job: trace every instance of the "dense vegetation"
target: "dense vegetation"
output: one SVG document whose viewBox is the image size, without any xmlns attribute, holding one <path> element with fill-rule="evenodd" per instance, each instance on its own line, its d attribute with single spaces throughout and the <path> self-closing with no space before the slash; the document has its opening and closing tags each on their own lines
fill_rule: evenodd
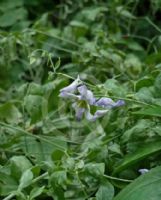
<svg viewBox="0 0 161 200">
<path fill-rule="evenodd" d="M 51 200 L 160 200 L 161 175 L 161 124 L 160 120 L 161 114 L 161 10 L 161 0 L 61 0 L 57 1 L 47 0 L 0 0 L 0 7 L 0 198 L 4 200 L 14 199 L 19 200 Z M 87 110 L 94 114 L 98 107 L 98 101 L 103 97 L 113 103 L 105 110 L 101 108 L 98 119 L 90 120 Z M 79 79 L 79 83 L 75 89 L 77 93 L 64 93 L 64 89 Z M 83 109 L 82 118 L 74 115 L 81 103 Z M 94 102 L 90 104 L 87 94 L 91 94 Z M 81 87 L 88 88 L 83 97 Z M 67 96 L 64 100 L 63 95 Z"/>
</svg>

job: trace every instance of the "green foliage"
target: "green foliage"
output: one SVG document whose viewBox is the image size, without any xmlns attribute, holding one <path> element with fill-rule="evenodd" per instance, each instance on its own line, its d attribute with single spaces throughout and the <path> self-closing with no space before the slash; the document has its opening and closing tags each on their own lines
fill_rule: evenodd
<svg viewBox="0 0 161 200">
<path fill-rule="evenodd" d="M 114 189 L 112 185 L 113 184 L 110 184 L 107 180 L 103 182 L 102 181 L 102 186 L 101 184 L 96 194 L 96 200 L 112 200 L 114 195 Z"/>
<path fill-rule="evenodd" d="M 24 0 L 2 0 L 0 4 L 0 199 L 7 200 L 13 199 L 20 200 L 52 199 L 57 200 L 139 200 L 150 199 L 159 200 L 160 195 L 159 189 L 161 185 L 160 181 L 161 127 L 160 119 L 161 115 L 161 45 L 160 12 L 160 0 L 154 1 L 148 0 L 148 2 L 135 0 L 128 1 L 82 0 L 78 1 Z M 108 97 L 116 101 L 121 98 L 126 103 L 124 107 L 111 109 L 105 116 L 94 122 L 90 122 L 85 119 L 81 121 L 76 121 L 70 101 L 59 98 L 59 90 L 71 83 L 78 75 L 93 93 L 96 98 Z M 147 174 L 141 175 L 139 169 L 150 169 Z M 95 106 L 91 106 L 91 112 L 95 112 Z"/>
<path fill-rule="evenodd" d="M 159 167 L 157 167 L 153 169 L 148 173 L 138 178 L 132 183 L 130 184 L 117 195 L 114 199 L 115 200 L 133 200 L 137 199 L 142 200 L 146 199 L 150 200 L 152 199 L 159 200 L 160 198 L 160 176 L 159 176 L 161 168 Z"/>
</svg>

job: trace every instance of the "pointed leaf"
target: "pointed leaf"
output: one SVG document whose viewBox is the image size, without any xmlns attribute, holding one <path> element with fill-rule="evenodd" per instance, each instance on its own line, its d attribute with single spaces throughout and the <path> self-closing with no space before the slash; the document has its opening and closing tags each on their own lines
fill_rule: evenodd
<svg viewBox="0 0 161 200">
<path fill-rule="evenodd" d="M 135 112 L 133 112 L 133 114 L 140 115 L 152 116 L 157 117 L 161 117 L 161 106 L 154 106 L 152 107 L 146 108 L 142 110 Z"/>
<path fill-rule="evenodd" d="M 106 180 L 100 185 L 100 186 L 96 194 L 96 200 L 112 200 L 114 195 L 114 189 L 112 184 L 108 182 L 110 181 Z"/>
<path fill-rule="evenodd" d="M 30 185 L 33 178 L 33 172 L 32 174 L 31 170 L 26 170 L 22 175 L 20 181 L 19 188 L 17 189 L 21 190 L 26 187 Z"/>
<path fill-rule="evenodd" d="M 151 170 L 147 173 L 143 175 L 142 175 L 133 182 L 126 187 L 113 199 L 116 200 L 146 200 L 160 200 L 161 195 L 160 187 L 161 189 L 161 175 L 160 177 L 161 171 L 161 166 L 160 166 Z"/>
<path fill-rule="evenodd" d="M 38 188 L 33 188 L 30 193 L 30 200 L 32 200 L 36 197 L 40 195 L 41 195 L 42 191 L 43 193 L 44 187 L 45 186 Z"/>
<path fill-rule="evenodd" d="M 145 158 L 150 155 L 159 151 L 161 151 L 161 141 L 153 142 L 148 143 L 144 146 L 140 148 L 135 152 L 126 156 L 120 164 L 120 166 L 119 164 L 115 170 L 114 169 L 114 174 L 119 172 L 123 170 L 137 162 Z"/>
</svg>

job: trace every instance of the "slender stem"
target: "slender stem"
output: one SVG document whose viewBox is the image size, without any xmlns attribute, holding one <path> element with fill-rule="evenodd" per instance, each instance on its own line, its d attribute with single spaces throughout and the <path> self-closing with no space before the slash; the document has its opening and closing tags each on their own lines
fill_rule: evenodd
<svg viewBox="0 0 161 200">
<path fill-rule="evenodd" d="M 140 1 L 136 1 L 134 4 L 134 5 L 131 11 L 132 15 L 134 13 L 136 9 L 139 2 Z M 127 28 L 128 26 L 128 31 L 130 34 L 130 31 L 132 23 L 133 18 L 130 18 L 128 24 Z M 129 3 L 130 3 L 130 2 L 129 1 Z M 127 4 L 128 6 L 128 3 Z"/>
<path fill-rule="evenodd" d="M 48 56 L 52 69 L 53 68 L 55 74 L 56 70 L 55 72 L 55 67 L 51 57 L 51 55 Z"/>
<path fill-rule="evenodd" d="M 153 42 L 154 43 L 157 38 L 158 40 L 158 35 L 154 36 L 156 37 L 153 37 L 151 41 L 147 47 L 147 52 L 146 50 L 147 54 L 148 54 L 150 50 L 151 46 L 153 46 Z M 154 49 L 157 54 L 158 52 L 158 51 L 156 47 Z"/>
<path fill-rule="evenodd" d="M 128 34 L 127 33 L 126 37 L 139 39 L 144 40 L 150 43 L 152 41 L 146 37 L 138 35 Z M 125 36 L 124 35 L 124 37 L 125 37 Z"/>
<path fill-rule="evenodd" d="M 75 80 L 75 78 L 74 78 L 69 75 L 62 73 L 57 73 L 55 74 L 63 76 L 69 79 Z"/>
<path fill-rule="evenodd" d="M 43 31 L 42 31 L 35 29 L 28 29 L 26 30 L 34 31 L 40 34 L 47 35 L 45 36 L 51 37 L 56 39 L 61 40 L 65 42 L 69 43 L 77 47 L 80 47 L 80 45 L 79 45 L 73 41 L 66 39 L 63 38 L 59 36 L 55 35 L 52 34 L 52 35 Z"/>
<path fill-rule="evenodd" d="M 70 79 L 75 80 L 75 78 L 74 78 L 69 75 L 62 73 L 57 73 L 55 74 L 60 75 Z M 81 80 L 82 82 L 83 83 L 84 83 L 89 86 L 94 88 L 97 87 L 93 85 Z"/>
<path fill-rule="evenodd" d="M 2 200 L 9 200 L 13 198 L 16 194 L 14 193 L 12 193 L 5 198 Z"/>
<path fill-rule="evenodd" d="M 48 177 L 48 172 L 45 172 L 45 173 L 39 176 L 32 180 L 31 184 L 33 184 L 42 179 Z"/>
<path fill-rule="evenodd" d="M 73 54 L 71 53 L 80 54 L 76 51 L 75 51 L 64 48 L 61 47 L 56 45 L 53 45 L 47 42 L 45 42 L 45 44 L 57 50 L 63 51 L 69 53 Z M 43 44 L 44 42 L 41 41 L 37 41 Z"/>
<path fill-rule="evenodd" d="M 123 179 L 111 176 L 107 175 L 103 175 L 104 177 L 109 179 L 114 180 L 125 182 L 132 182 L 134 180 L 131 180 Z"/>
<path fill-rule="evenodd" d="M 155 24 L 153 23 L 149 17 L 145 17 L 144 19 L 150 24 L 160 33 L 161 33 L 161 29 Z"/>
<path fill-rule="evenodd" d="M 77 178 L 79 182 L 83 192 L 86 198 L 88 198 L 88 195 L 86 191 L 85 190 L 84 185 L 83 185 L 81 180 L 80 180 L 78 171 L 76 171 Z"/>
<path fill-rule="evenodd" d="M 7 124 L 3 122 L 0 122 L 0 125 L 5 126 L 7 128 L 16 130 L 22 133 L 23 134 L 30 136 L 43 141 L 53 145 L 59 148 L 59 150 L 62 150 L 60 151 L 65 152 L 65 149 L 59 145 L 50 141 L 50 140 L 44 138 L 37 135 L 32 134 L 20 128 L 15 127 L 11 125 Z"/>
</svg>

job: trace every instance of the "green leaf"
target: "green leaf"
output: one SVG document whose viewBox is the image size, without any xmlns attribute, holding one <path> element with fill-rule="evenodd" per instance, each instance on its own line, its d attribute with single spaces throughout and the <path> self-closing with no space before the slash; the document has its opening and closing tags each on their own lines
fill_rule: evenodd
<svg viewBox="0 0 161 200">
<path fill-rule="evenodd" d="M 26 9 L 22 8 L 17 8 L 19 9 L 10 10 L 6 11 L 1 17 L 0 15 L 0 27 L 6 27 L 14 25 L 17 21 L 25 19 L 27 15 L 27 13 Z"/>
<path fill-rule="evenodd" d="M 18 123 L 20 120 L 22 116 L 21 115 L 21 114 L 15 105 L 9 102 L 6 103 L 2 105 L 0 105 L 0 120 L 4 121 L 2 120 L 4 120 L 8 122 L 9 123 Z"/>
<path fill-rule="evenodd" d="M 126 93 L 125 88 L 121 87 L 118 81 L 114 79 L 108 79 L 104 84 L 105 89 L 107 89 L 107 91 L 111 93 L 115 96 L 121 97 L 125 97 Z"/>
<path fill-rule="evenodd" d="M 55 70 L 57 70 L 60 66 L 61 63 L 60 56 L 55 64 Z"/>
<path fill-rule="evenodd" d="M 132 13 L 127 10 L 122 6 L 118 6 L 117 8 L 116 6 L 116 10 L 118 13 L 119 14 L 122 16 L 127 18 L 128 19 L 135 19 L 136 18 Z"/>
<path fill-rule="evenodd" d="M 86 29 L 88 29 L 88 27 L 85 23 L 78 21 L 71 21 L 70 24 L 71 26 L 76 27 L 80 27 Z"/>
<path fill-rule="evenodd" d="M 36 62 L 37 58 L 33 56 L 31 56 L 30 55 L 29 60 L 30 65 L 34 64 Z"/>
<path fill-rule="evenodd" d="M 154 107 L 149 107 L 139 111 L 135 112 L 134 112 L 131 114 L 139 115 L 152 116 L 157 117 L 161 117 L 161 106 L 152 106 Z"/>
<path fill-rule="evenodd" d="M 123 143 L 125 143 L 133 140 L 134 138 L 135 136 L 135 138 L 142 137 L 146 137 L 147 135 L 147 130 L 148 130 L 153 126 L 153 122 L 150 120 L 149 120 L 142 119 L 138 121 L 132 128 L 125 130 L 125 131 L 122 136 L 121 138 Z"/>
<path fill-rule="evenodd" d="M 62 156 L 63 157 L 64 154 L 65 153 L 59 150 L 55 150 L 52 154 L 52 158 L 54 162 L 55 161 L 61 160 Z"/>
<path fill-rule="evenodd" d="M 151 104 L 154 102 L 153 91 L 154 93 L 153 89 L 154 91 L 153 87 L 143 87 L 135 94 L 135 98 L 141 101 Z"/>
<path fill-rule="evenodd" d="M 50 177 L 50 181 L 52 186 L 53 186 L 54 189 L 56 185 L 57 187 L 58 185 L 64 187 L 62 186 L 66 185 L 67 179 L 67 175 L 66 171 L 60 170 L 62 171 L 57 171 L 53 173 L 52 174 Z"/>
<path fill-rule="evenodd" d="M 148 143 L 144 146 L 140 148 L 138 148 L 138 150 L 133 153 L 126 156 L 125 157 L 121 163 L 119 164 L 118 165 L 114 171 L 113 175 L 114 174 L 115 174 L 119 172 L 136 163 L 141 160 L 142 160 L 150 155 L 155 153 L 159 151 L 161 151 L 161 142 L 159 141 L 155 141 L 157 142 L 152 142 Z"/>
<path fill-rule="evenodd" d="M 104 180 L 100 186 L 96 194 L 96 200 L 112 200 L 114 195 L 114 188 L 112 184 L 111 183 L 110 184 L 108 180 Z"/>
<path fill-rule="evenodd" d="M 161 91 L 161 86 L 160 88 L 161 82 L 161 72 L 157 77 L 154 84 L 155 90 L 156 90 L 158 95 L 159 95 Z"/>
<path fill-rule="evenodd" d="M 23 6 L 24 0 L 16 0 L 12 1 L 8 0 L 2 0 L 0 8 L 1 11 L 6 12 L 6 11 L 14 8 Z"/>
<path fill-rule="evenodd" d="M 10 160 L 11 168 L 11 172 L 12 176 L 16 178 L 18 180 L 21 176 L 23 172 L 32 167 L 32 165 L 28 159 L 24 156 L 13 156 Z"/>
<path fill-rule="evenodd" d="M 3 196 L 5 195 L 9 195 L 10 192 L 17 190 L 18 186 L 17 182 L 14 178 L 14 177 L 5 173 L 0 171 L 0 196 L 3 195 Z"/>
<path fill-rule="evenodd" d="M 30 83 L 27 93 L 30 95 L 34 95 L 37 96 L 35 95 L 41 96 L 45 93 L 44 92 L 43 86 L 42 86 L 39 84 L 32 82 L 34 83 Z"/>
<path fill-rule="evenodd" d="M 25 97 L 24 102 L 25 107 L 27 111 L 31 118 L 31 123 L 34 123 L 38 121 L 47 114 L 48 104 L 47 100 L 43 97 L 38 95 L 29 95 Z"/>
<path fill-rule="evenodd" d="M 17 188 L 21 191 L 24 187 L 25 188 L 31 184 L 33 178 L 33 174 L 31 170 L 29 169 L 25 171 L 22 175 L 20 181 L 19 187 Z"/>
<path fill-rule="evenodd" d="M 137 51 L 143 51 L 144 50 L 142 46 L 138 43 L 131 40 L 132 41 L 129 41 L 126 43 L 129 49 Z"/>
<path fill-rule="evenodd" d="M 27 137 L 23 138 L 20 145 L 24 152 L 28 155 L 32 156 L 35 160 L 35 161 L 39 163 L 39 162 L 46 161 L 51 161 L 51 157 L 53 152 L 56 150 L 60 150 L 64 152 L 65 151 L 67 146 L 66 145 L 65 138 L 63 137 L 43 137 L 46 141 L 41 140 L 41 136 L 39 140 L 29 136 L 25 136 Z M 48 141 L 50 142 L 47 142 Z"/>
<path fill-rule="evenodd" d="M 85 165 L 85 170 L 90 174 L 94 176 L 99 177 L 103 176 L 105 168 L 105 164 L 103 163 L 89 163 Z"/>
<path fill-rule="evenodd" d="M 123 189 L 114 199 L 115 200 L 154 200 L 160 200 L 160 196 L 161 180 L 161 175 L 160 177 L 161 172 L 161 168 L 160 166 L 151 170 L 147 173 L 143 175 L 142 175 L 133 182 Z"/>
<path fill-rule="evenodd" d="M 89 22 L 96 20 L 96 19 L 100 13 L 107 12 L 108 10 L 108 8 L 106 7 L 97 7 L 93 8 L 95 7 L 91 8 L 93 7 L 88 8 L 90 7 L 87 8 L 82 10 L 81 14 L 81 18 L 82 17 L 85 19 L 91 21 Z"/>
<path fill-rule="evenodd" d="M 32 189 L 30 193 L 29 200 L 33 200 L 36 196 L 37 197 L 42 194 L 43 190 L 44 190 L 44 186 L 43 186 L 39 188 L 37 188 L 37 187 Z"/>
<path fill-rule="evenodd" d="M 138 91 L 142 88 L 144 87 L 145 88 L 149 87 L 153 85 L 153 81 L 152 77 L 146 76 L 144 77 L 140 78 L 142 79 L 137 80 L 136 85 L 135 86 L 137 91 Z"/>
</svg>

